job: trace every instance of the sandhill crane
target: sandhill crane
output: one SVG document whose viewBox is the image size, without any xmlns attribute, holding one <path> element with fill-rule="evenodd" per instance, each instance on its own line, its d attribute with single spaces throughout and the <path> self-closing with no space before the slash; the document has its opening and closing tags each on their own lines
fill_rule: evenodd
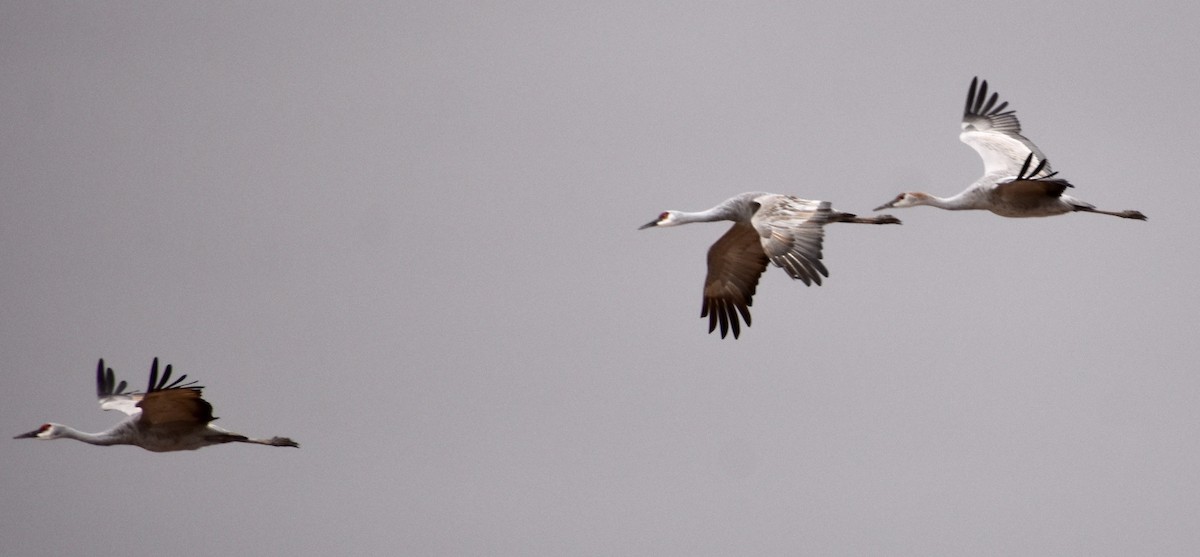
<svg viewBox="0 0 1200 557">
<path fill-rule="evenodd" d="M 161 378 L 158 377 L 158 359 L 154 358 L 151 369 L 146 393 L 125 392 L 126 382 L 116 383 L 112 369 L 105 368 L 103 359 L 99 360 L 97 371 L 97 394 L 102 410 L 120 410 L 131 417 L 109 430 L 98 433 L 86 433 L 61 424 L 47 423 L 34 431 L 14 437 L 14 439 L 28 438 L 45 439 L 71 438 L 95 445 L 135 445 L 154 452 L 193 450 L 210 445 L 235 442 L 287 447 L 300 447 L 297 443 L 287 438 L 254 439 L 213 426 L 212 406 L 200 396 L 202 387 L 193 382 L 183 383 L 186 374 L 169 383 L 173 366 L 166 365 Z"/>
<path fill-rule="evenodd" d="M 770 261 L 807 285 L 821 284 L 821 276 L 829 277 L 828 272 L 822 262 L 823 225 L 833 222 L 845 222 L 871 224 L 900 224 L 899 220 L 889 215 L 866 218 L 832 210 L 830 202 L 802 199 L 791 196 L 760 192 L 749 192 L 735 196 L 708 210 L 697 212 L 665 211 L 655 220 L 638 228 L 665 227 L 695 222 L 734 221 L 733 226 L 709 249 L 701 317 L 709 317 L 709 334 L 719 325 L 723 339 L 731 328 L 735 339 L 740 335 L 739 313 L 749 327 L 752 321 L 749 309 L 760 276 Z"/>
<path fill-rule="evenodd" d="M 948 198 L 942 198 L 923 192 L 905 192 L 874 210 L 926 205 L 949 210 L 987 210 L 1004 217 L 1042 217 L 1074 212 L 1090 212 L 1146 221 L 1142 212 L 1131 210 L 1115 212 L 1096 209 L 1093 205 L 1063 194 L 1065 188 L 1074 186 L 1062 180 L 1041 180 L 1053 174 L 1042 152 L 1028 139 L 1020 134 L 1021 128 L 1014 110 L 1004 111 L 1008 102 L 997 104 L 998 94 L 993 92 L 989 98 L 987 80 L 979 84 L 977 76 L 971 83 L 965 105 L 960 140 L 974 149 L 983 158 L 984 175 L 959 194 Z M 1036 164 L 1037 170 L 1029 175 L 1019 171 L 1023 165 L 1027 171 L 1030 162 Z"/>
</svg>

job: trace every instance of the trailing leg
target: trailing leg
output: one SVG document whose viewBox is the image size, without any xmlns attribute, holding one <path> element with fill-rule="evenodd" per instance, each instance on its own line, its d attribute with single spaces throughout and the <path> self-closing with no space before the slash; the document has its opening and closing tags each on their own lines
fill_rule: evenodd
<svg viewBox="0 0 1200 557">
<path fill-rule="evenodd" d="M 1135 210 L 1128 210 L 1116 212 L 1113 212 L 1101 210 L 1091 207 L 1085 207 L 1077 206 L 1076 211 L 1104 214 L 1123 218 L 1139 220 L 1147 220 L 1146 216 L 1140 212 Z"/>
</svg>

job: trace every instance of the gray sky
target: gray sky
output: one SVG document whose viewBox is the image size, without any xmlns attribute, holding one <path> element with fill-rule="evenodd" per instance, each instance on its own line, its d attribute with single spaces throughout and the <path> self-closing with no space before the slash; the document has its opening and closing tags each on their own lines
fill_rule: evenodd
<svg viewBox="0 0 1200 557">
<path fill-rule="evenodd" d="M 0 398 L 0 554 L 21 556 L 126 555 L 132 546 L 181 555 L 1196 555 L 1200 545 L 1200 404 L 1196 224 L 1200 9 L 1193 3 L 946 3 L 915 4 L 701 3 L 416 2 L 327 6 L 287 3 L 0 3 L 0 294 Z M 789 193 L 864 214 L 906 189 L 954 194 L 980 175 L 980 159 L 957 138 L 965 89 L 975 74 L 989 80 L 1080 198 L 1107 209 L 1140 209 L 1148 223 L 1092 215 L 1023 220 L 922 208 L 895 211 L 903 227 L 832 225 L 826 233 L 827 284 L 809 289 L 771 268 L 760 283 L 752 326 L 736 342 L 709 335 L 699 315 L 706 250 L 726 224 L 635 231 L 664 209 L 701 210 L 750 189 Z M 293 436 L 301 450 L 232 445 L 174 454 L 9 439 L 50 420 L 98 432 L 121 418 L 95 406 L 92 373 L 98 356 L 139 387 L 154 355 L 201 380 L 223 426 L 246 434 Z"/>
</svg>

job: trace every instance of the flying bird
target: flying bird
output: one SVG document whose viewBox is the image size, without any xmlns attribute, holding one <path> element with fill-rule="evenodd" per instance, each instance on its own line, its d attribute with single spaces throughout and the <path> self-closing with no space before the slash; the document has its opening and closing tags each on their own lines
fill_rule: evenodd
<svg viewBox="0 0 1200 557">
<path fill-rule="evenodd" d="M 833 210 L 827 201 L 806 200 L 791 196 L 760 192 L 749 192 L 735 196 L 712 208 L 701 212 L 665 211 L 656 219 L 638 228 L 667 227 L 696 222 L 733 221 L 733 226 L 709 248 L 701 317 L 709 317 L 709 334 L 719 326 L 724 339 L 730 329 L 736 339 L 740 333 L 739 314 L 748 327 L 751 323 L 750 307 L 757 284 L 769 261 L 806 285 L 821 284 L 821 278 L 830 276 L 822 261 L 822 243 L 825 224 L 835 222 L 874 224 L 902 224 L 895 216 L 883 215 L 866 218 Z"/>
<path fill-rule="evenodd" d="M 984 164 L 984 175 L 957 195 L 945 199 L 921 191 L 901 193 L 893 200 L 874 209 L 901 208 L 925 205 L 951 210 L 987 210 L 1004 217 L 1043 217 L 1075 212 L 1090 212 L 1146 221 L 1146 216 L 1138 211 L 1103 211 L 1091 204 L 1064 194 L 1065 189 L 1074 186 L 1061 179 L 1047 180 L 1054 174 L 1046 158 L 1036 145 L 1021 134 L 1021 127 L 1014 110 L 1005 111 L 1008 102 L 998 103 L 998 94 L 993 92 L 989 98 L 987 80 L 980 83 L 977 77 L 971 82 L 964 109 L 960 139 L 979 154 Z M 1035 170 L 1025 175 L 1032 162 Z"/>
<path fill-rule="evenodd" d="M 86 433 L 61 424 L 46 423 L 36 430 L 14 437 L 14 439 L 31 438 L 48 440 L 62 438 L 74 439 L 95 445 L 135 445 L 154 452 L 193 450 L 211 445 L 236 442 L 286 447 L 300 447 L 297 443 L 286 437 L 273 437 L 269 439 L 256 439 L 228 431 L 211 424 L 214 419 L 211 404 L 201 398 L 201 388 L 194 380 L 185 384 L 186 374 L 171 382 L 172 366 L 167 364 L 160 379 L 158 372 L 158 359 L 154 358 L 150 372 L 148 387 L 145 393 L 125 391 L 127 382 L 116 383 L 112 368 L 105 368 L 103 359 L 99 360 L 97 371 L 97 393 L 101 410 L 120 410 L 130 417 L 109 430 L 98 433 Z"/>
</svg>

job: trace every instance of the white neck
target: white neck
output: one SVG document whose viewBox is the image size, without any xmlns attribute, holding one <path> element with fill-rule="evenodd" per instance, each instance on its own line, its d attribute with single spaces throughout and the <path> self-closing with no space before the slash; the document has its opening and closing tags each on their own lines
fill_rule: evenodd
<svg viewBox="0 0 1200 557">
<path fill-rule="evenodd" d="M 749 220 L 753 212 L 750 207 L 752 202 L 758 198 L 769 194 L 762 192 L 747 192 L 729 199 L 713 208 L 698 212 L 689 212 L 675 211 L 675 224 L 684 224 L 694 222 L 711 222 L 724 220 L 737 221 Z"/>
<path fill-rule="evenodd" d="M 683 224 L 697 222 L 711 222 L 723 220 L 733 220 L 733 215 L 727 206 L 722 205 L 704 211 L 694 212 L 677 212 L 675 220 L 677 224 Z"/>
<path fill-rule="evenodd" d="M 971 194 L 974 190 L 969 190 L 958 194 L 948 198 L 944 198 L 928 194 L 917 204 L 932 206 L 947 210 L 966 210 L 977 209 L 977 199 Z"/>
<path fill-rule="evenodd" d="M 60 425 L 61 432 L 58 438 L 68 438 L 78 440 L 89 444 L 102 446 L 122 444 L 130 444 L 129 440 L 119 435 L 120 426 L 104 432 L 94 433 L 83 432 L 70 427 Z"/>
</svg>

